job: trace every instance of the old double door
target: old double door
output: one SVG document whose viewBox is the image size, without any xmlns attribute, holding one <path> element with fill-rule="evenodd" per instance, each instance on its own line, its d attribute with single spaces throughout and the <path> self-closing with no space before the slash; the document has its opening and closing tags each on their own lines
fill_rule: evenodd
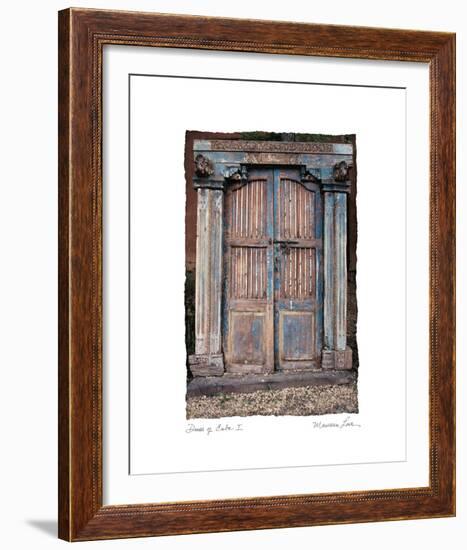
<svg viewBox="0 0 467 550">
<path fill-rule="evenodd" d="M 277 371 L 316 369 L 320 367 L 323 317 L 322 250 L 322 201 L 319 186 L 308 178 L 302 180 L 300 167 L 279 167 L 260 166 L 248 169 L 248 180 L 232 184 L 227 188 L 224 213 L 224 275 L 223 308 L 223 346 L 226 371 L 238 373 L 265 373 Z"/>
</svg>

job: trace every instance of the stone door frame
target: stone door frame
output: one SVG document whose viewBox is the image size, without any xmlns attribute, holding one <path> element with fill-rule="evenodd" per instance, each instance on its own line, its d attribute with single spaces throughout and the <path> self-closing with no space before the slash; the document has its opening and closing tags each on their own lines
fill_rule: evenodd
<svg viewBox="0 0 467 550">
<path fill-rule="evenodd" d="M 349 170 L 353 161 L 353 148 L 352 144 L 334 143 L 236 140 L 228 139 L 198 139 L 193 144 L 195 168 L 192 184 L 197 191 L 196 291 L 195 303 L 195 354 L 189 356 L 189 366 L 194 377 L 223 376 L 225 372 L 222 348 L 223 221 L 224 201 L 224 191 L 228 185 L 248 179 L 248 167 L 252 165 L 268 165 L 299 166 L 301 171 L 301 183 L 305 186 L 311 182 L 319 184 L 323 198 L 324 232 L 323 236 L 324 258 L 324 338 L 321 365 L 322 370 L 352 369 L 352 351 L 347 345 L 347 196 L 351 189 Z"/>
</svg>

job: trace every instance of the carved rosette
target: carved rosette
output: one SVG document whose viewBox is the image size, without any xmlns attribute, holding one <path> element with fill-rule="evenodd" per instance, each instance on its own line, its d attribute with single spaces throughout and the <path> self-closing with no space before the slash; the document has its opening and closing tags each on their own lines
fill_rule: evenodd
<svg viewBox="0 0 467 550">
<path fill-rule="evenodd" d="M 194 168 L 195 176 L 193 179 L 193 184 L 196 189 L 206 189 L 219 190 L 223 191 L 224 187 L 224 179 L 217 176 L 216 178 L 216 172 L 214 163 L 209 157 L 201 154 L 197 154 L 194 160 Z"/>
<path fill-rule="evenodd" d="M 336 182 L 344 182 L 349 180 L 349 176 L 350 168 L 348 164 L 344 161 L 342 161 L 334 165 L 333 172 L 333 177 Z"/>
<path fill-rule="evenodd" d="M 212 163 L 210 159 L 199 153 L 194 159 L 195 167 L 195 173 L 197 177 L 205 178 L 211 176 L 214 172 L 214 168 Z"/>
<path fill-rule="evenodd" d="M 351 166 L 344 161 L 340 162 L 335 164 L 332 170 L 332 177 L 323 181 L 321 185 L 322 185 L 322 191 L 326 192 L 349 193 L 351 188 L 350 174 Z"/>
</svg>

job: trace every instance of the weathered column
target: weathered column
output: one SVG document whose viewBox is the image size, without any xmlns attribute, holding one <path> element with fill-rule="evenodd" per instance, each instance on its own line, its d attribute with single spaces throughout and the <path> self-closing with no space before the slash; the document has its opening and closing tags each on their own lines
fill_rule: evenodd
<svg viewBox="0 0 467 550">
<path fill-rule="evenodd" d="M 195 314 L 195 354 L 189 357 L 190 370 L 194 376 L 217 376 L 224 374 L 224 367 L 222 351 L 221 324 L 222 280 L 222 238 L 223 216 L 223 183 L 211 178 L 214 172 L 211 162 L 204 156 L 198 155 L 195 160 L 195 172 L 194 185 L 197 189 L 198 200 L 197 211 L 196 277 Z"/>
<path fill-rule="evenodd" d="M 324 196 L 324 346 L 322 354 L 322 369 L 352 369 L 352 351 L 347 345 L 346 337 L 347 331 L 347 195 L 350 191 L 350 184 L 347 164 L 343 161 L 334 167 L 331 178 L 323 180 L 322 185 Z"/>
</svg>

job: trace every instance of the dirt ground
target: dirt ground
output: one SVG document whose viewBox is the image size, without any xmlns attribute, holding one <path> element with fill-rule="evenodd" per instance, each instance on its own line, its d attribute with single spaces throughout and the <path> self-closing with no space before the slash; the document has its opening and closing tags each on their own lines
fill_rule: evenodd
<svg viewBox="0 0 467 550">
<path fill-rule="evenodd" d="M 198 418 L 217 418 L 235 416 L 274 415 L 279 416 L 301 416 L 318 415 L 334 413 L 358 413 L 357 383 L 352 384 L 294 387 L 275 390 L 264 390 L 248 393 L 229 393 L 212 396 L 191 397 L 187 399 L 187 419 Z"/>
</svg>

